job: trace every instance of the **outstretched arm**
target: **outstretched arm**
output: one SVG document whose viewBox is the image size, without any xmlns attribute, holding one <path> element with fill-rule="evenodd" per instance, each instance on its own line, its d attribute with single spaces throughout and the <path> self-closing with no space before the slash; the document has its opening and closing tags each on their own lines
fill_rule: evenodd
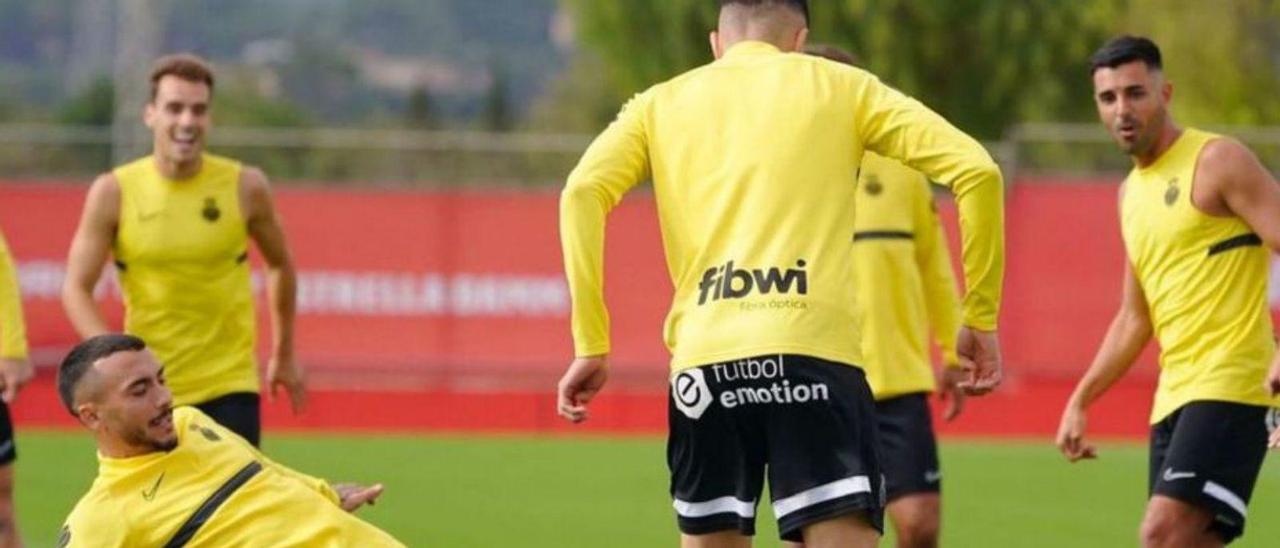
<svg viewBox="0 0 1280 548">
<path fill-rule="evenodd" d="M 1086 443 L 1084 438 L 1087 422 L 1087 408 L 1103 394 L 1130 369 L 1151 337 L 1153 332 L 1147 301 L 1140 285 L 1130 268 L 1126 266 L 1122 306 L 1113 320 L 1093 361 L 1068 401 L 1064 410 L 1056 440 L 1059 449 L 1072 462 L 1096 457 L 1096 448 Z"/>
</svg>

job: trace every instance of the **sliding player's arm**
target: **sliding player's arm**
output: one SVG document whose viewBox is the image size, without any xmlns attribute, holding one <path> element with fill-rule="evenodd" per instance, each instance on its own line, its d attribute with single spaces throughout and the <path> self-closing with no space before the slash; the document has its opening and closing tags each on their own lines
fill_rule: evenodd
<svg viewBox="0 0 1280 548">
<path fill-rule="evenodd" d="M 987 393 L 999 384 L 1003 376 L 998 342 L 996 333 L 1004 271 L 1004 225 L 1003 182 L 1000 170 L 982 145 L 919 102 L 904 95 L 867 74 L 856 81 L 854 94 L 862 102 L 857 106 L 855 123 L 868 149 L 898 160 L 950 188 L 955 195 L 959 213 L 966 292 L 963 301 L 963 327 L 958 335 L 957 351 L 962 363 L 973 372 L 964 386 L 973 394 Z"/>
<path fill-rule="evenodd" d="M 112 248 L 118 224 L 121 197 L 120 186 L 113 175 L 106 174 L 97 178 L 88 191 L 80 221 L 70 247 L 67 263 L 67 274 L 62 290 L 62 303 L 68 318 L 79 335 L 85 339 L 111 331 L 93 296 L 94 291 Z"/>
<path fill-rule="evenodd" d="M 0 233 L 0 381 L 3 401 L 12 402 L 19 388 L 31 379 L 32 371 L 28 356 L 28 351 L 21 299 L 16 269 L 12 260 L 4 236 Z"/>
<path fill-rule="evenodd" d="M 610 349 L 608 313 L 604 301 L 603 276 L 605 223 L 608 213 L 619 203 L 626 192 L 649 176 L 649 164 L 646 125 L 649 97 L 642 93 L 624 106 L 616 120 L 595 139 L 569 177 L 560 199 L 560 232 L 564 262 L 572 303 L 571 323 L 576 358 L 560 381 L 558 388 L 557 412 L 575 423 L 586 419 L 586 405 L 603 386 L 607 378 L 606 361 Z"/>
<path fill-rule="evenodd" d="M 956 349 L 956 337 L 960 327 L 960 306 L 946 236 L 938 216 L 929 182 L 921 181 L 918 190 L 921 199 L 916 200 L 914 228 L 917 235 L 916 254 L 917 267 L 921 275 L 930 330 L 941 352 L 943 363 L 940 386 L 940 396 L 949 401 L 944 414 L 944 420 L 952 420 L 962 412 L 965 395 L 959 384 L 964 378 L 964 371 L 960 367 Z"/>
<path fill-rule="evenodd" d="M 1153 329 L 1144 292 L 1130 267 L 1126 264 L 1122 305 L 1114 318 L 1092 363 L 1070 397 L 1064 410 L 1056 440 L 1059 449 L 1072 462 L 1096 457 L 1096 448 L 1086 442 L 1084 438 L 1087 424 L 1087 409 L 1130 369 L 1152 336 Z"/>
</svg>

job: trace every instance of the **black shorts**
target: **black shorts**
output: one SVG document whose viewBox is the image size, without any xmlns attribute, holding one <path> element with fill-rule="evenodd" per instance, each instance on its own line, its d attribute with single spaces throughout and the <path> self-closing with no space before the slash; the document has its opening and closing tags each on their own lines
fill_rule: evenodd
<svg viewBox="0 0 1280 548">
<path fill-rule="evenodd" d="M 13 426 L 8 405 L 0 400 L 0 466 L 6 466 L 11 464 L 16 460 L 17 456 Z"/>
<path fill-rule="evenodd" d="M 244 392 L 228 394 L 199 404 L 193 405 L 224 427 L 239 435 L 256 447 L 260 446 L 261 423 L 260 402 L 260 394 Z"/>
<path fill-rule="evenodd" d="M 878 531 L 883 529 L 884 490 L 877 450 L 878 444 L 873 399 L 862 369 L 810 357 L 769 355 L 688 369 L 672 377 L 669 403 L 668 463 L 672 474 L 671 489 L 680 531 L 693 535 L 735 530 L 745 535 L 754 535 L 756 509 L 766 472 L 782 539 L 801 542 L 803 526 L 853 513 L 863 514 Z"/>
<path fill-rule="evenodd" d="M 886 486 L 887 502 L 907 495 L 926 493 L 940 493 L 941 477 L 937 447 L 927 395 L 922 392 L 894 397 L 876 402 L 877 421 L 881 451 L 880 455 Z"/>
<path fill-rule="evenodd" d="M 1185 405 L 1152 427 L 1150 445 L 1149 494 L 1166 496 L 1207 509 L 1215 518 L 1210 528 L 1228 543 L 1241 535 L 1244 530 L 1248 504 L 1267 451 L 1268 420 L 1274 421 L 1274 410 L 1266 407 L 1218 401 L 1195 401 Z"/>
</svg>

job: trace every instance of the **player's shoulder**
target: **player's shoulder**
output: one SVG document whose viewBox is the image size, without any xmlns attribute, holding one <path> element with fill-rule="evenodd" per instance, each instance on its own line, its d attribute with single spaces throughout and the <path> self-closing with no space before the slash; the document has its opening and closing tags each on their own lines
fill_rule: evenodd
<svg viewBox="0 0 1280 548">
<path fill-rule="evenodd" d="M 66 518 L 64 529 L 64 534 L 71 533 L 85 534 L 97 531 L 104 531 L 120 528 L 127 515 L 127 509 L 123 507 L 118 497 L 112 495 L 110 487 L 100 476 L 93 483 L 89 490 L 78 501 Z"/>
<path fill-rule="evenodd" d="M 1229 170 L 1242 165 L 1247 165 L 1256 161 L 1256 156 L 1251 149 L 1235 138 L 1225 135 L 1209 134 L 1204 137 L 1206 141 L 1200 153 L 1196 163 L 1203 168 L 1213 170 Z"/>
</svg>

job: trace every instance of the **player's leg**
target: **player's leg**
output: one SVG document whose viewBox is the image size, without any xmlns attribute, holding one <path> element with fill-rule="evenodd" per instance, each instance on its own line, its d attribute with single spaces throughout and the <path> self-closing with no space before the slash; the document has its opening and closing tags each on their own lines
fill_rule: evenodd
<svg viewBox="0 0 1280 548">
<path fill-rule="evenodd" d="M 756 396 L 771 403 L 762 406 L 768 413 L 769 478 L 774 510 L 783 540 L 805 543 L 806 548 L 836 546 L 876 546 L 882 530 L 885 493 L 878 449 L 878 437 L 874 402 L 863 372 L 855 367 L 802 356 L 785 356 L 785 374 Z"/>
<path fill-rule="evenodd" d="M 198 409 L 223 426 L 239 435 L 256 447 L 260 446 L 261 423 L 260 396 L 256 393 L 243 392 L 229 394 L 195 405 Z"/>
<path fill-rule="evenodd" d="M 723 532 L 698 535 L 681 534 L 681 548 L 748 548 L 752 546 L 751 538 L 735 531 L 721 531 Z"/>
<path fill-rule="evenodd" d="M 1224 545 L 1223 538 L 1210 529 L 1215 517 L 1207 510 L 1189 503 L 1162 495 L 1155 495 L 1149 500 L 1140 531 L 1141 543 L 1146 548 L 1216 548 Z"/>
<path fill-rule="evenodd" d="M 941 476 L 937 445 L 926 393 L 916 393 L 883 400 L 876 403 L 878 429 L 888 505 L 886 511 L 895 528 L 898 548 L 930 548 L 937 547 L 941 520 L 940 507 Z"/>
<path fill-rule="evenodd" d="M 712 365 L 680 372 L 672 378 L 669 396 L 669 432 L 667 455 L 671 478 L 670 490 L 681 536 L 681 546 L 687 548 L 726 548 L 749 547 L 754 534 L 756 507 L 762 490 L 766 455 L 758 409 L 747 406 L 725 406 L 718 401 L 720 393 L 736 391 L 737 384 L 715 373 Z"/>
<path fill-rule="evenodd" d="M 1248 503 L 1265 457 L 1268 409 L 1264 407 L 1217 401 L 1199 401 L 1187 404 L 1169 418 L 1172 430 L 1163 459 L 1151 473 L 1152 495 L 1140 532 L 1144 546 L 1222 546 L 1243 534 Z"/>
<path fill-rule="evenodd" d="M 21 542 L 17 525 L 14 498 L 14 482 L 13 465 L 17 456 L 13 433 L 13 428 L 7 404 L 0 402 L 0 548 L 15 548 L 21 546 Z"/>
</svg>

